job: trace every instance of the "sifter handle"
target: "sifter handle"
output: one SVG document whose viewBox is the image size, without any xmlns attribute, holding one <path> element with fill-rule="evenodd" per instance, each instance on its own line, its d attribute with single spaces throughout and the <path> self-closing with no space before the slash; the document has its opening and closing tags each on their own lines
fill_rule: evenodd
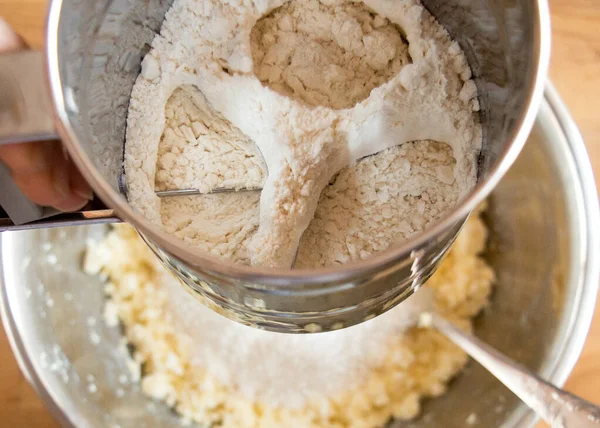
<svg viewBox="0 0 600 428">
<path fill-rule="evenodd" d="M 50 100 L 46 86 L 44 72 L 44 58 L 42 53 L 38 51 L 22 51 L 20 52 L 0 55 L 0 92 L 2 96 L 0 100 L 0 144 L 60 139 L 54 125 L 52 104 Z"/>
<path fill-rule="evenodd" d="M 36 141 L 55 140 L 59 138 L 54 126 L 52 106 L 45 83 L 43 54 L 38 51 L 22 51 L 20 52 L 0 55 L 0 125 L 0 144 L 11 144 Z M 0 205 L 9 218 L 0 213 L 0 231 L 16 229 L 28 224 L 60 214 L 59 210 L 34 204 L 22 193 L 13 181 L 7 167 L 0 163 Z M 57 221 L 36 223 L 37 227 L 56 225 Z"/>
<path fill-rule="evenodd" d="M 3 216 L 2 210 L 0 210 L 0 232 L 9 231 L 17 231 L 44 228 L 63 227 L 85 225 L 92 224 L 115 223 L 121 222 L 112 209 L 107 209 L 102 206 L 95 207 L 93 206 L 85 211 L 69 213 L 59 213 L 48 218 L 19 225 L 15 224 L 11 219 Z M 96 203 L 92 201 L 92 206 Z"/>
</svg>

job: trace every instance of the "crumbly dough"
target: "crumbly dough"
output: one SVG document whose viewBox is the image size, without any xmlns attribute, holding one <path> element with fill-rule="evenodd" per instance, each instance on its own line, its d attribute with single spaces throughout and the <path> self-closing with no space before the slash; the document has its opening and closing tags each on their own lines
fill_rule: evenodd
<svg viewBox="0 0 600 428">
<path fill-rule="evenodd" d="M 153 41 L 131 95 L 125 151 L 125 169 L 130 204 L 149 219 L 163 225 L 169 221 L 154 190 L 184 181 L 210 186 L 228 180 L 228 173 L 212 175 L 215 169 L 208 165 L 208 173 L 187 170 L 204 170 L 205 160 L 188 161 L 185 155 L 196 149 L 181 148 L 209 137 L 211 147 L 229 147 L 231 139 L 244 144 L 225 154 L 217 163 L 237 166 L 256 182 L 260 175 L 254 162 L 247 167 L 230 160 L 249 152 L 252 141 L 263 155 L 267 175 L 260 197 L 258 226 L 248 239 L 244 255 L 239 261 L 261 266 L 290 268 L 301 239 L 314 216 L 321 193 L 339 171 L 365 157 L 409 142 L 431 140 L 449 145 L 455 162 L 452 174 L 460 198 L 472 189 L 476 180 L 476 161 L 481 145 L 481 128 L 477 119 L 477 91 L 461 48 L 417 0 L 366 0 L 359 2 L 344 0 L 175 0 L 165 19 L 161 32 Z M 205 117 L 217 117 L 214 130 L 208 120 L 206 134 L 185 131 L 169 133 L 170 121 L 168 103 L 180 88 L 192 88 L 202 94 L 189 97 Z M 237 239 L 217 245 L 205 245 L 201 239 L 198 246 L 221 257 L 233 254 Z M 446 194 L 447 206 L 438 205 L 439 211 L 449 210 L 456 201 Z M 170 155 L 174 149 L 184 152 L 179 160 Z M 172 142 L 174 135 L 181 139 L 181 144 Z M 423 215 L 438 211 L 426 209 Z"/>
<path fill-rule="evenodd" d="M 328 428 L 357 427 L 366 428 L 383 426 L 390 418 L 409 419 L 419 414 L 421 398 L 438 396 L 446 392 L 447 384 L 465 365 L 468 356 L 435 331 L 411 326 L 429 301 L 443 315 L 469 331 L 471 318 L 486 304 L 494 277 L 492 270 L 479 255 L 485 247 L 486 229 L 476 212 L 468 221 L 440 268 L 417 294 L 385 314 L 361 325 L 330 333 L 307 335 L 285 335 L 253 329 L 230 321 L 193 301 L 171 274 L 163 268 L 133 230 L 127 226 L 117 226 L 101 244 L 89 248 L 86 258 L 86 271 L 91 274 L 101 273 L 108 275 L 106 317 L 114 326 L 116 313 L 124 325 L 124 333 L 135 350 L 132 360 L 145 367 L 141 385 L 146 394 L 174 408 L 185 421 L 219 425 L 225 428 L 261 427 Z"/>
</svg>

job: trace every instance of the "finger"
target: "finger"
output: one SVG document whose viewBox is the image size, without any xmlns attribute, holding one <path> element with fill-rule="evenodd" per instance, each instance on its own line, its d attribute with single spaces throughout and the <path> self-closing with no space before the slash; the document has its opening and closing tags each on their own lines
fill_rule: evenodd
<svg viewBox="0 0 600 428">
<path fill-rule="evenodd" d="M 53 168 L 52 163 L 59 168 L 61 161 L 56 162 L 57 157 L 53 146 L 45 143 L 41 144 L 28 143 L 19 146 L 9 152 L 11 156 L 6 156 L 3 149 L 0 147 L 0 157 L 11 171 L 13 179 L 23 193 L 33 201 L 41 205 L 54 207 L 69 196 L 69 191 L 68 182 L 60 177 L 60 170 Z M 44 158 L 44 164 L 40 164 L 35 168 L 28 167 L 25 160 L 33 154 L 34 157 Z M 26 148 L 23 153 L 19 150 L 21 147 Z"/>
<path fill-rule="evenodd" d="M 80 209 L 87 204 L 88 198 L 76 194 L 71 188 L 71 168 L 74 168 L 63 152 L 63 150 L 59 143 L 46 147 L 48 163 L 50 167 L 30 174 L 26 174 L 15 172 L 16 183 L 27 196 L 36 202 L 45 205 L 51 206 L 62 211 L 75 211 Z"/>
<path fill-rule="evenodd" d="M 13 144 L 0 145 L 0 160 L 6 164 L 14 173 L 20 175 L 33 174 L 52 169 L 52 162 L 54 147 L 61 144 L 56 141 L 46 141 L 44 142 Z"/>
<path fill-rule="evenodd" d="M 69 196 L 52 205 L 57 209 L 68 212 L 75 211 L 82 209 L 93 197 L 91 190 L 85 191 L 87 185 L 83 179 L 75 166 L 67 156 L 62 146 L 58 146 L 56 157 L 61 160 L 58 160 L 55 167 L 53 164 L 53 179 L 55 187 L 61 187 L 65 186 Z M 80 180 L 77 185 L 77 192 L 75 189 L 78 178 Z"/>
<path fill-rule="evenodd" d="M 66 158 L 59 143 L 55 142 L 45 142 L 41 143 L 28 143 L 16 145 L 0 146 L 0 158 L 10 169 L 15 182 L 22 192 L 33 201 L 41 205 L 51 206 L 63 211 L 73 211 L 82 208 L 91 198 L 91 192 L 87 193 L 81 191 L 77 193 L 71 188 L 79 177 L 72 172 L 74 165 Z"/>
<path fill-rule="evenodd" d="M 68 167 L 69 183 L 71 191 L 80 197 L 86 200 L 91 201 L 93 198 L 93 192 L 89 185 L 73 162 L 70 158 L 68 161 Z"/>
<path fill-rule="evenodd" d="M 14 32 L 4 19 L 0 17 L 0 53 L 8 53 L 18 51 L 26 48 L 26 44 L 22 38 Z"/>
</svg>

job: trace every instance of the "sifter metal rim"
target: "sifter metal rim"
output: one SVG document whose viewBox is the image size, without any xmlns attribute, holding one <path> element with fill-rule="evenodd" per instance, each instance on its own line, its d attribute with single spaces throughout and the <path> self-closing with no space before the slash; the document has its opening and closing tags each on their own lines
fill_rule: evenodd
<svg viewBox="0 0 600 428">
<path fill-rule="evenodd" d="M 546 0 L 532 1 L 534 22 L 533 27 L 534 51 L 536 71 L 531 91 L 526 102 L 526 112 L 520 119 L 520 125 L 511 137 L 513 142 L 503 154 L 499 163 L 492 168 L 487 179 L 479 183 L 467 197 L 445 217 L 421 234 L 371 257 L 345 266 L 314 269 L 277 269 L 238 265 L 225 262 L 203 251 L 191 247 L 182 241 L 170 235 L 133 210 L 119 193 L 96 171 L 92 161 L 79 147 L 67 113 L 64 90 L 60 77 L 60 61 L 58 47 L 58 33 L 61 11 L 63 4 L 62 0 L 52 0 L 49 8 L 46 37 L 46 62 L 48 81 L 55 109 L 57 129 L 72 158 L 101 199 L 109 206 L 114 208 L 119 217 L 132 224 L 144 235 L 158 247 L 191 266 L 201 267 L 203 271 L 247 284 L 260 284 L 263 291 L 274 290 L 288 292 L 314 290 L 326 291 L 329 284 L 353 281 L 360 275 L 382 271 L 391 268 L 410 255 L 415 248 L 423 248 L 443 232 L 462 220 L 481 202 L 488 196 L 513 163 L 524 145 L 531 130 L 544 95 L 544 88 L 549 64 L 551 31 L 548 4 Z"/>
</svg>

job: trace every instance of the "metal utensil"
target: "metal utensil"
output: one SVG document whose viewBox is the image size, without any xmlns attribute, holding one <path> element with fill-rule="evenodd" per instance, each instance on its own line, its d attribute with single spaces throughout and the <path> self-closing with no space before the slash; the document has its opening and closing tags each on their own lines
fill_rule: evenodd
<svg viewBox="0 0 600 428">
<path fill-rule="evenodd" d="M 462 349 L 491 373 L 506 386 L 553 428 L 595 428 L 600 427 L 600 407 L 561 389 L 547 382 L 522 365 L 509 358 L 477 338 L 465 332 L 437 313 L 423 313 L 419 324 L 426 327 L 433 327 Z"/>
<path fill-rule="evenodd" d="M 161 191 L 157 191 L 156 195 L 161 198 L 183 196 L 207 195 L 210 194 L 233 193 L 239 192 L 260 191 L 263 189 L 260 187 L 234 188 L 217 187 L 212 189 L 208 192 L 203 192 L 197 189 L 177 189 Z"/>
<path fill-rule="evenodd" d="M 171 189 L 155 192 L 156 195 L 161 198 L 183 196 L 189 196 L 202 195 L 226 193 L 230 193 L 254 191 L 262 191 L 263 187 L 241 187 L 237 188 L 229 187 L 216 187 L 207 192 L 204 192 L 198 189 L 191 188 L 181 189 Z M 356 161 L 359 162 L 367 158 L 377 155 L 379 152 L 362 157 Z M 262 154 L 257 146 L 256 148 L 257 152 Z M 121 189 L 124 189 L 123 184 Z"/>
<path fill-rule="evenodd" d="M 133 209 L 119 188 L 118 180 L 122 167 L 127 115 L 131 91 L 140 71 L 141 62 L 160 28 L 172 0 L 124 1 L 99 0 L 50 0 L 44 53 L 28 59 L 27 70 L 39 70 L 31 78 L 48 82 L 55 122 L 25 120 L 21 123 L 3 120 L 7 116 L 0 113 L 0 142 L 24 141 L 60 135 L 71 157 L 98 196 L 123 219 L 133 224 L 162 261 L 176 274 L 194 294 L 200 294 L 233 316 L 247 323 L 281 331 L 313 331 L 314 323 L 326 330 L 343 323 L 348 326 L 391 307 L 407 297 L 432 274 L 456 237 L 469 213 L 491 192 L 514 161 L 527 139 L 543 97 L 550 52 L 550 26 L 547 0 L 527 0 L 516 2 L 490 2 L 483 0 L 423 0 L 423 5 L 448 31 L 462 47 L 473 70 L 479 92 L 484 139 L 482 152 L 478 160 L 478 185 L 437 223 L 403 243 L 350 266 L 337 266 L 326 269 L 277 269 L 233 264 L 183 242 Z M 11 79 L 14 83 L 0 89 L 4 96 L 18 92 L 27 97 L 34 82 L 24 80 L 29 75 L 10 66 L 12 59 L 0 57 L 0 71 L 12 69 Z M 328 299 L 323 297 L 337 291 L 344 292 L 344 298 Z M 35 106 L 37 101 L 27 98 L 21 105 Z"/>
</svg>

